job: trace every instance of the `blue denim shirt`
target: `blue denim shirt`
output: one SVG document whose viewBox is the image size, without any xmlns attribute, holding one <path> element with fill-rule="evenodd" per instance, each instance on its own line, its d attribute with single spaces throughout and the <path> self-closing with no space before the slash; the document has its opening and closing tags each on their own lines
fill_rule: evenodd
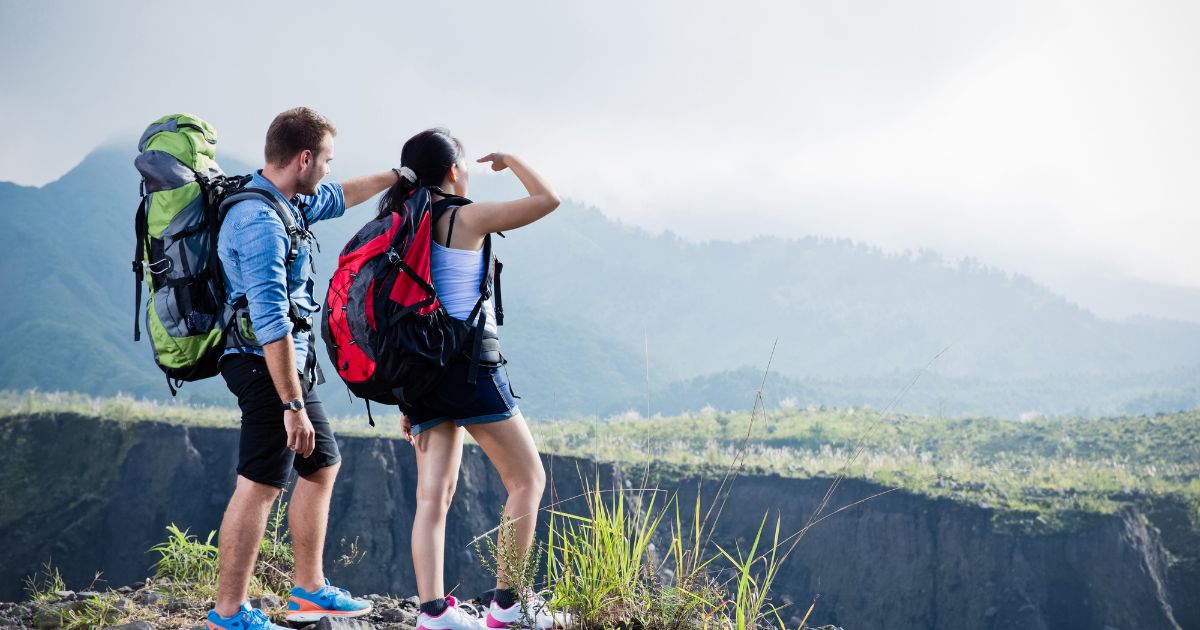
<svg viewBox="0 0 1200 630">
<path fill-rule="evenodd" d="M 219 232 L 218 251 L 224 275 L 228 303 L 232 304 L 243 296 L 247 298 L 251 322 L 257 343 L 264 345 L 280 339 L 289 333 L 293 335 L 298 370 L 302 372 L 310 340 L 307 332 L 294 332 L 289 313 L 288 295 L 309 315 L 320 310 L 314 294 L 314 282 L 310 275 L 310 244 L 303 243 L 294 262 L 285 270 L 286 257 L 290 244 L 284 226 L 274 209 L 262 200 L 246 200 L 233 205 L 228 211 Z M 319 185 L 316 195 L 299 197 L 305 205 L 304 216 L 258 171 L 248 185 L 272 191 L 293 213 L 299 226 L 342 216 L 346 209 L 342 188 L 337 182 Z M 225 353 L 251 353 L 263 356 L 261 346 L 242 346 L 228 349 Z"/>
</svg>

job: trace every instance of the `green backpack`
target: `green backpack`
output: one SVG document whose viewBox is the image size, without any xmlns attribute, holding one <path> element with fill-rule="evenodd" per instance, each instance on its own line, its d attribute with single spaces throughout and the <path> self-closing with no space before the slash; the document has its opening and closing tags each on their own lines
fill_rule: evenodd
<svg viewBox="0 0 1200 630">
<path fill-rule="evenodd" d="M 135 165 L 142 176 L 141 197 L 135 220 L 136 246 L 132 265 L 135 278 L 134 341 L 141 340 L 139 320 L 143 280 L 151 293 L 146 302 L 146 324 L 157 365 L 164 371 L 173 396 L 183 381 L 194 381 L 216 375 L 234 310 L 226 305 L 223 276 L 217 252 L 217 240 L 225 209 L 234 202 L 258 196 L 266 200 L 278 213 L 292 242 L 289 255 L 294 261 L 300 236 L 292 213 L 270 192 L 246 186 L 251 176 L 225 176 L 215 160 L 216 133 L 208 123 L 190 114 L 175 114 L 158 119 L 143 132 Z"/>
</svg>

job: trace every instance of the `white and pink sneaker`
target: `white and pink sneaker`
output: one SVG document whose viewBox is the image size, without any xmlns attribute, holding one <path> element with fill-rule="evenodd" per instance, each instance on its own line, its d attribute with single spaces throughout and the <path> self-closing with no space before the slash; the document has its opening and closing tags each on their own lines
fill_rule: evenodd
<svg viewBox="0 0 1200 630">
<path fill-rule="evenodd" d="M 452 596 L 445 596 L 446 607 L 438 616 L 432 616 L 425 613 L 419 613 L 417 617 L 417 630 L 483 630 L 485 626 L 482 620 L 457 607 L 458 601 Z"/>
<path fill-rule="evenodd" d="M 486 617 L 486 626 L 491 629 L 510 628 L 519 628 L 529 630 L 549 630 L 553 628 L 568 628 L 572 621 L 572 616 L 564 611 L 551 610 L 546 601 L 539 595 L 530 593 L 526 595 L 524 610 L 520 601 L 516 602 L 509 608 L 502 608 L 494 599 L 490 604 L 488 613 Z"/>
</svg>

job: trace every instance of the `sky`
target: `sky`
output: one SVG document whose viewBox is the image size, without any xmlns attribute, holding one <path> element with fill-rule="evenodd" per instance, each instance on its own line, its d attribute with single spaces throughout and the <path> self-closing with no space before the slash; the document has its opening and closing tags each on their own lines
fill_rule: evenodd
<svg viewBox="0 0 1200 630">
<path fill-rule="evenodd" d="M 308 104 L 338 125 L 336 178 L 395 166 L 403 140 L 421 129 L 442 124 L 462 139 L 472 156 L 503 150 L 525 157 L 563 195 L 586 203 L 623 222 L 696 240 L 809 235 L 854 239 L 894 251 L 931 249 L 951 262 L 966 257 L 1013 272 L 1026 274 L 1107 317 L 1144 313 L 1200 321 L 1200 115 L 1200 3 L 1143 1 L 679 2 L 366 3 L 280 2 L 0 2 L 0 120 L 4 121 L 0 179 L 35 186 L 55 180 L 102 143 L 132 147 L 148 121 L 183 110 L 208 119 L 220 133 L 219 153 L 256 163 L 270 118 L 288 107 Z"/>
</svg>

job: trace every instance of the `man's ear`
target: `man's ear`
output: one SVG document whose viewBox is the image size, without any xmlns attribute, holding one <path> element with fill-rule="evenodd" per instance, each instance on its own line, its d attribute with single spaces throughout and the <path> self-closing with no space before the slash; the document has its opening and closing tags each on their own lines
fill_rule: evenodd
<svg viewBox="0 0 1200 630">
<path fill-rule="evenodd" d="M 304 148 L 298 155 L 300 171 L 306 170 L 311 164 L 313 162 L 314 156 L 312 151 Z"/>
</svg>

